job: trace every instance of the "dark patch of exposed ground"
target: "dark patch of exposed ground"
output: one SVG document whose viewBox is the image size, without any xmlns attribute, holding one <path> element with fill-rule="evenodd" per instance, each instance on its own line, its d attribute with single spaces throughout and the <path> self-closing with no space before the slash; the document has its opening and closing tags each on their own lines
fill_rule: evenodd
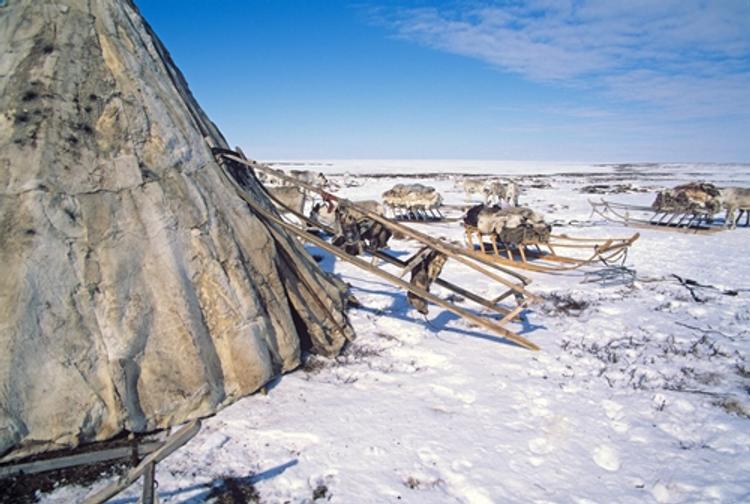
<svg viewBox="0 0 750 504">
<path fill-rule="evenodd" d="M 226 477 L 219 481 L 211 490 L 206 499 L 209 502 L 220 504 L 236 504 L 261 503 L 260 495 L 252 483 L 252 478 L 248 478 Z"/>
<path fill-rule="evenodd" d="M 0 480 L 0 504 L 24 504 L 37 502 L 40 494 L 50 492 L 58 487 L 71 485 L 88 486 L 101 479 L 121 475 L 132 466 L 128 460 L 110 461 L 29 475 L 21 475 Z"/>
<path fill-rule="evenodd" d="M 72 485 L 88 486 L 100 479 L 122 474 L 131 467 L 137 464 L 137 460 L 132 456 L 97 463 L 26 475 L 21 475 L 0 479 L 0 504 L 21 503 L 30 503 L 37 502 L 39 494 L 51 492 L 56 487 Z M 132 438 L 125 433 L 109 441 L 85 444 L 75 448 L 60 450 L 32 455 L 28 457 L 14 461 L 11 465 L 39 461 L 115 448 L 132 447 L 138 444 L 155 440 L 154 433 L 144 434 Z"/>
</svg>

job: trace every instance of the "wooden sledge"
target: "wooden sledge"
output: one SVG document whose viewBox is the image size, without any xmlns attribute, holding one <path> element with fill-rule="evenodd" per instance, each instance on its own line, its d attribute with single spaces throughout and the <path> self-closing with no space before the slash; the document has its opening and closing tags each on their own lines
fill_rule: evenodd
<svg viewBox="0 0 750 504">
<path fill-rule="evenodd" d="M 625 258 L 629 247 L 640 237 L 639 232 L 628 238 L 594 238 L 572 237 L 565 234 L 550 235 L 548 241 L 528 240 L 513 245 L 504 243 L 495 234 L 483 235 L 474 226 L 466 226 L 466 244 L 472 253 L 477 253 L 473 239 L 474 235 L 478 237 L 480 253 L 488 254 L 493 253 L 490 257 L 502 264 L 538 272 L 558 272 L 574 270 L 585 266 L 597 264 L 609 266 Z M 491 238 L 489 244 L 484 243 L 485 235 Z"/>
<path fill-rule="evenodd" d="M 634 227 L 700 234 L 709 234 L 727 229 L 713 220 L 713 216 L 706 213 L 674 213 L 658 211 L 649 206 L 631 205 L 607 201 L 603 199 L 599 202 L 589 200 L 593 213 L 610 222 L 621 224 L 630 227 Z M 636 216 L 631 215 L 632 211 Z"/>
<path fill-rule="evenodd" d="M 369 252 L 374 256 L 401 268 L 400 277 L 361 258 L 349 254 L 304 228 L 305 224 L 321 227 L 319 223 L 314 223 L 305 216 L 285 207 L 304 224 L 288 222 L 256 196 L 250 194 L 237 182 L 228 169 L 227 162 L 254 170 L 271 171 L 268 167 L 246 160 L 241 154 L 214 148 L 214 153 L 222 169 L 220 174 L 250 207 L 254 213 L 272 227 L 281 228 L 307 242 L 315 245 L 339 258 L 381 278 L 394 285 L 435 304 L 522 347 L 533 350 L 540 350 L 537 345 L 505 327 L 508 322 L 519 319 L 522 312 L 537 298 L 524 289 L 532 280 L 490 260 L 469 253 L 464 249 L 451 243 L 433 238 L 354 204 L 346 199 L 334 196 L 321 189 L 296 179 L 284 176 L 285 181 L 321 195 L 324 199 L 335 201 L 339 206 L 351 209 L 379 223 L 391 231 L 419 242 L 423 245 L 422 249 L 406 261 L 394 257 L 382 250 Z M 435 283 L 490 310 L 499 316 L 499 320 L 480 315 L 458 306 L 451 300 L 442 299 L 424 289 L 401 278 L 419 265 L 426 252 L 435 251 L 466 266 L 503 285 L 508 289 L 492 300 L 487 299 L 438 277 Z M 505 300 L 516 303 L 508 307 L 499 304 Z"/>
</svg>

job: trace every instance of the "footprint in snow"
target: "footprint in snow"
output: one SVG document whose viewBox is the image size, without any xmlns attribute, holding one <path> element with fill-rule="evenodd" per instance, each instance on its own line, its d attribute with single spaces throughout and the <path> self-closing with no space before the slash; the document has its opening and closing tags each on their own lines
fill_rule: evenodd
<svg viewBox="0 0 750 504">
<path fill-rule="evenodd" d="M 528 442 L 528 449 L 533 455 L 528 458 L 528 463 L 536 468 L 545 462 L 545 455 L 546 455 L 553 451 L 554 447 L 549 442 L 546 438 L 539 437 L 533 439 Z"/>
<path fill-rule="evenodd" d="M 597 308 L 599 312 L 605 315 L 618 315 L 621 313 L 621 309 L 611 306 L 601 306 Z"/>
<path fill-rule="evenodd" d="M 469 405 L 475 402 L 476 398 L 476 394 L 472 391 L 458 392 L 448 387 L 443 386 L 439 385 L 432 385 L 432 390 L 434 394 L 442 398 L 455 399 Z"/>
<path fill-rule="evenodd" d="M 427 367 L 437 369 L 446 369 L 449 367 L 448 358 L 444 356 L 431 351 L 419 348 L 407 347 L 398 347 L 400 348 L 395 348 L 390 351 L 391 356 L 403 360 L 417 363 L 421 367 Z"/>
<path fill-rule="evenodd" d="M 441 480 L 445 482 L 444 490 L 448 494 L 455 497 L 459 502 L 464 502 L 468 504 L 492 504 L 493 501 L 486 490 L 471 483 L 471 481 L 466 475 L 471 475 L 471 470 L 472 465 L 469 461 L 463 460 L 454 461 L 449 468 L 445 467 L 435 452 L 430 447 L 425 447 L 419 451 L 419 457 L 423 464 L 428 465 L 434 470 L 436 470 Z"/>
<path fill-rule="evenodd" d="M 529 449 L 533 454 L 538 455 L 542 455 L 550 453 L 553 449 L 553 447 L 546 438 L 539 437 L 541 438 L 535 438 L 529 441 L 528 444 Z"/>
<path fill-rule="evenodd" d="M 428 447 L 423 447 L 418 450 L 417 454 L 420 460 L 423 464 L 433 466 L 437 464 L 440 459 L 436 452 L 432 448 Z"/>
<path fill-rule="evenodd" d="M 667 487 L 661 483 L 657 482 L 650 491 L 652 495 L 657 503 L 667 503 L 671 501 L 671 493 Z"/>
<path fill-rule="evenodd" d="M 535 467 L 541 466 L 544 462 L 546 460 L 542 457 L 529 457 L 528 460 L 529 464 Z"/>
<path fill-rule="evenodd" d="M 302 447 L 306 447 L 320 442 L 320 438 L 315 434 L 304 432 L 293 432 L 271 429 L 267 429 L 263 430 L 254 430 L 254 436 L 272 439 L 277 442 L 280 441 L 284 441 L 296 444 Z"/>
<path fill-rule="evenodd" d="M 603 407 L 608 418 L 612 420 L 617 420 L 621 418 L 622 414 L 623 406 L 616 402 L 611 400 L 603 400 L 601 403 Z"/>
<path fill-rule="evenodd" d="M 593 450 L 593 459 L 596 464 L 607 471 L 613 472 L 618 471 L 621 465 L 619 454 L 615 448 L 607 445 L 601 445 Z"/>
<path fill-rule="evenodd" d="M 623 434 L 627 432 L 629 430 L 629 426 L 627 423 L 620 421 L 612 421 L 610 425 L 611 425 L 612 429 L 619 434 Z"/>
<path fill-rule="evenodd" d="M 384 455 L 387 453 L 382 448 L 375 446 L 370 446 L 365 449 L 365 454 L 368 456 L 379 457 Z"/>
<path fill-rule="evenodd" d="M 614 431 L 621 434 L 627 432 L 630 426 L 626 422 L 622 421 L 624 414 L 624 407 L 620 404 L 614 401 L 608 400 L 603 400 L 601 404 L 607 416 L 610 421 L 610 425 Z"/>
<path fill-rule="evenodd" d="M 531 400 L 530 399 L 528 408 L 529 414 L 533 417 L 542 418 L 546 418 L 551 416 L 552 414 L 548 407 L 550 405 L 550 401 L 548 399 L 541 397 L 536 398 Z"/>
<path fill-rule="evenodd" d="M 451 463 L 451 468 L 455 473 L 467 472 L 474 466 L 469 460 L 460 459 L 455 461 Z"/>
<path fill-rule="evenodd" d="M 391 319 L 387 317 L 382 317 L 376 322 L 379 330 L 388 334 L 398 335 L 398 340 L 403 343 L 415 345 L 421 342 L 425 336 L 425 329 L 421 327 L 413 326 L 407 323 L 400 321 Z"/>
</svg>

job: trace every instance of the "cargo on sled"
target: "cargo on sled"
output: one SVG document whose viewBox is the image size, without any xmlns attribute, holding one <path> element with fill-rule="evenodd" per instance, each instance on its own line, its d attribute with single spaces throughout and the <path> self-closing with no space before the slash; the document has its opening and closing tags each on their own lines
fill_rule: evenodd
<svg viewBox="0 0 750 504">
<path fill-rule="evenodd" d="M 640 237 L 638 233 L 626 238 L 585 238 L 552 233 L 552 226 L 545 222 L 543 216 L 528 208 L 520 207 L 503 209 L 478 205 L 469 210 L 464 218 L 464 223 L 466 242 L 471 253 L 490 254 L 493 260 L 504 265 L 542 272 L 551 272 L 571 270 L 594 264 L 610 265 L 625 259 L 629 247 Z"/>
</svg>

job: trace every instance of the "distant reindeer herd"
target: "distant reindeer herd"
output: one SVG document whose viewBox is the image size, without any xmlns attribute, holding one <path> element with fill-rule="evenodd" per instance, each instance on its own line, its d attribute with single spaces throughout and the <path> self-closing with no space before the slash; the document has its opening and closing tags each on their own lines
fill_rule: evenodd
<svg viewBox="0 0 750 504">
<path fill-rule="evenodd" d="M 736 187 L 718 187 L 705 183 L 690 183 L 660 192 L 654 205 L 663 204 L 665 209 L 674 202 L 675 195 L 680 196 L 681 187 L 688 187 L 689 197 L 696 198 L 704 214 L 714 214 L 721 210 L 727 211 L 723 226 L 733 229 L 745 215 L 746 225 L 750 224 L 750 188 Z M 373 201 L 361 202 L 381 216 L 388 212 L 395 218 L 426 221 L 444 219 L 440 209 L 443 204 L 443 198 L 435 188 L 418 183 L 406 184 L 397 184 L 382 194 L 382 203 Z M 288 177 L 327 191 L 337 189 L 323 173 L 306 170 L 290 170 L 287 175 L 283 170 L 272 170 L 271 174 L 259 171 L 258 176 L 273 196 L 285 206 L 299 213 L 304 213 L 306 202 L 314 196 L 306 190 L 288 181 Z M 515 208 L 519 206 L 520 187 L 514 180 L 494 178 L 477 178 L 468 176 L 461 179 L 460 184 L 468 203 L 477 195 L 481 195 L 486 210 L 483 214 L 496 213 L 498 209 Z M 330 202 L 311 204 L 311 215 L 314 220 L 331 223 L 334 219 L 335 207 Z M 691 187 L 710 188 L 709 192 L 693 191 Z"/>
</svg>

